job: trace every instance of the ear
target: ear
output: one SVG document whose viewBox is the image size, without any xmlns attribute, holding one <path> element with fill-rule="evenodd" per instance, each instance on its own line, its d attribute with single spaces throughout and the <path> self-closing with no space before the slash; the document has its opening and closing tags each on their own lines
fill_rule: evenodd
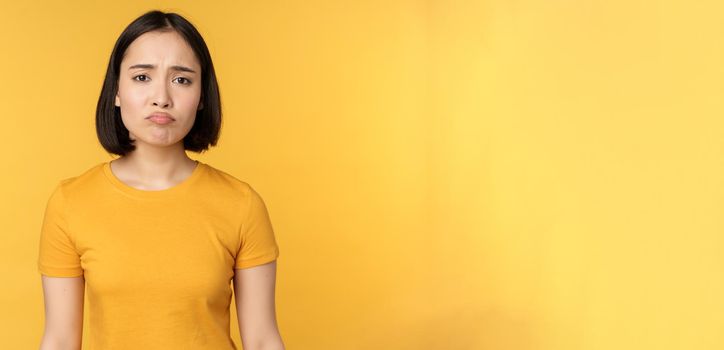
<svg viewBox="0 0 724 350">
<path fill-rule="evenodd" d="M 115 97 L 115 105 L 116 107 L 120 107 L 120 101 L 118 93 L 117 93 Z"/>
<path fill-rule="evenodd" d="M 197 110 L 199 110 L 203 109 L 203 102 L 200 102 Z"/>
</svg>

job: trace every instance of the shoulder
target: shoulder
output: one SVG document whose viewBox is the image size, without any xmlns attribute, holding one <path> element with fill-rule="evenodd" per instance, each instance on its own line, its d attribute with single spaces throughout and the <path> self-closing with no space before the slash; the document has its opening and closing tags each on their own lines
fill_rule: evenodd
<svg viewBox="0 0 724 350">
<path fill-rule="evenodd" d="M 244 179 L 234 175 L 226 171 L 206 163 L 202 163 L 205 168 L 205 184 L 208 186 L 212 186 L 218 191 L 222 191 L 226 194 L 235 194 L 245 198 L 256 193 L 254 189 L 250 183 Z"/>
<path fill-rule="evenodd" d="M 57 182 L 53 193 L 59 193 L 66 197 L 73 197 L 78 193 L 90 190 L 97 185 L 101 183 L 103 172 L 103 161 L 87 168 L 76 175 L 62 178 Z"/>
</svg>

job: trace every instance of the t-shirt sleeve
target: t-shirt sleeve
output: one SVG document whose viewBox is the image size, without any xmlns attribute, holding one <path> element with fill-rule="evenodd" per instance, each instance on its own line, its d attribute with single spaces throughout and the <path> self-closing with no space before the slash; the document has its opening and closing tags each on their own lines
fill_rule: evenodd
<svg viewBox="0 0 724 350">
<path fill-rule="evenodd" d="M 249 192 L 246 219 L 242 222 L 240 230 L 240 247 L 236 257 L 235 266 L 236 269 L 251 267 L 271 262 L 279 257 L 279 251 L 269 214 L 262 198 L 253 188 L 249 187 Z"/>
<path fill-rule="evenodd" d="M 61 182 L 54 190 L 48 200 L 46 206 L 40 234 L 38 261 L 38 271 L 42 274 L 51 277 L 75 277 L 83 275 L 83 271 L 80 261 L 80 257 L 70 236 L 66 214 L 67 210 L 66 200 L 62 191 Z"/>
</svg>

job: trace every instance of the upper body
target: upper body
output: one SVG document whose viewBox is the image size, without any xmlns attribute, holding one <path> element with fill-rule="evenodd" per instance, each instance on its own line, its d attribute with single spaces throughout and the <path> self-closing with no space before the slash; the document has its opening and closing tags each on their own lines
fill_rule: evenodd
<svg viewBox="0 0 724 350">
<path fill-rule="evenodd" d="M 184 181 L 164 190 L 146 191 L 129 186 L 114 175 L 110 162 L 104 162 L 75 177 L 62 180 L 49 198 L 41 234 L 38 269 L 44 276 L 63 278 L 81 277 L 85 283 L 85 294 L 88 298 L 90 327 L 88 349 L 127 349 L 147 346 L 156 349 L 236 349 L 229 335 L 229 311 L 233 281 L 241 330 L 269 332 L 254 321 L 275 325 L 273 306 L 273 277 L 279 251 L 266 207 L 260 195 L 248 184 L 201 161 Z M 241 274 L 255 267 L 264 268 L 243 282 Z M 77 310 L 84 303 L 75 296 L 71 305 Z"/>
<path fill-rule="evenodd" d="M 80 349 L 85 297 L 89 301 L 90 341 L 82 346 L 87 349 L 236 349 L 229 336 L 229 313 L 232 278 L 242 342 L 245 350 L 284 349 L 275 319 L 274 294 L 278 249 L 266 208 L 259 194 L 246 183 L 207 164 L 190 159 L 185 151 L 202 152 L 217 143 L 221 126 L 221 106 L 219 88 L 208 47 L 194 26 L 179 14 L 149 11 L 129 24 L 114 44 L 96 111 L 96 129 L 99 140 L 105 150 L 121 157 L 94 166 L 77 176 L 60 181 L 48 201 L 41 233 L 38 266 L 42 276 L 46 320 L 41 349 Z"/>
</svg>

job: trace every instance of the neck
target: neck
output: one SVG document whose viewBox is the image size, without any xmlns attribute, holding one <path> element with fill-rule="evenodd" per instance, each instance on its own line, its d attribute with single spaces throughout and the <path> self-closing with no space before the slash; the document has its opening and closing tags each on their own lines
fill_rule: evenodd
<svg viewBox="0 0 724 350">
<path fill-rule="evenodd" d="M 188 157 L 181 143 L 167 147 L 161 147 L 151 146 L 137 141 L 135 150 L 112 162 L 123 167 L 128 176 L 134 176 L 138 181 L 149 182 L 172 182 L 177 179 L 184 177 L 194 170 L 195 165 L 195 161 Z"/>
</svg>

